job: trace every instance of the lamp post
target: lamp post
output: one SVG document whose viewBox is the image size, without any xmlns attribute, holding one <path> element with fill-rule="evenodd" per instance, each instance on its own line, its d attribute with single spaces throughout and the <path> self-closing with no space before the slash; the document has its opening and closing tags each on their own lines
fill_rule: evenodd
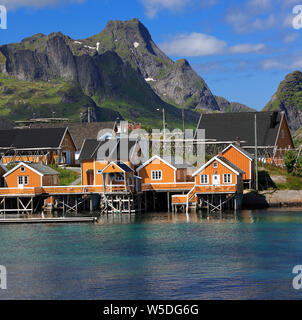
<svg viewBox="0 0 302 320">
<path fill-rule="evenodd" d="M 163 115 L 163 120 L 162 118 L 163 124 L 163 140 L 165 141 L 166 138 L 165 125 L 166 127 L 165 122 L 165 110 L 163 107 L 162 111 Z M 157 109 L 157 111 L 160 111 L 160 109 Z"/>
</svg>

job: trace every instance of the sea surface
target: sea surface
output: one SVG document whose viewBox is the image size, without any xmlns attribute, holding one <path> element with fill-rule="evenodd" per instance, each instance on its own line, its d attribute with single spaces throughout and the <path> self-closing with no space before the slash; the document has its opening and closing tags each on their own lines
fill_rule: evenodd
<svg viewBox="0 0 302 320">
<path fill-rule="evenodd" d="M 210 216 L 198 214 L 183 215 L 179 214 L 156 213 L 137 216 L 110 216 L 102 218 L 99 224 L 37 225 L 0 225 L 0 265 L 6 266 L 8 275 L 6 290 L 0 290 L 0 299 L 302 299 L 302 290 L 293 289 L 292 281 L 295 276 L 292 272 L 294 265 L 302 265 L 302 209 L 287 210 L 243 211 L 236 214 L 232 213 L 217 214 Z"/>
</svg>

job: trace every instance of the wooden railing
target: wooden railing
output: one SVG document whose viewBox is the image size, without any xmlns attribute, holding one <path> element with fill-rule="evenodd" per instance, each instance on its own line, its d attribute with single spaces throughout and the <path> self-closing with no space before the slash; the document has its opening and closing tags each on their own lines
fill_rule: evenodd
<svg viewBox="0 0 302 320">
<path fill-rule="evenodd" d="M 188 182 L 184 183 L 182 182 L 180 183 L 159 183 L 143 184 L 142 186 L 142 190 L 144 191 L 155 190 L 168 190 L 166 191 L 173 190 L 189 190 L 194 186 L 194 182 Z"/>
<path fill-rule="evenodd" d="M 185 195 L 173 195 L 172 198 L 172 204 L 182 204 L 197 203 L 198 201 L 197 193 L 232 193 L 236 192 L 237 188 L 236 185 L 221 185 L 217 186 L 195 186 Z"/>
<path fill-rule="evenodd" d="M 195 193 L 229 193 L 227 192 L 233 193 L 237 191 L 237 189 L 236 185 L 222 185 L 212 186 L 208 186 L 204 185 L 206 186 L 196 186 L 195 189 Z"/>
<path fill-rule="evenodd" d="M 16 188 L 0 188 L 0 196 L 11 195 L 36 195 L 47 194 L 51 195 L 60 194 L 71 194 L 100 193 L 104 193 L 104 186 L 46 186 L 44 187 L 32 187 Z M 121 192 L 126 191 L 125 185 L 116 185 L 111 187 L 108 186 L 106 189 L 107 192 Z M 131 190 L 130 187 L 127 191 Z"/>
</svg>

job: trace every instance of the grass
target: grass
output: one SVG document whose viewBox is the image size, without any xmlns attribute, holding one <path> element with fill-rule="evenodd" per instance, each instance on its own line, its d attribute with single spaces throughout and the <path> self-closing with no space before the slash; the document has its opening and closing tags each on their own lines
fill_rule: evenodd
<svg viewBox="0 0 302 320">
<path fill-rule="evenodd" d="M 93 101 L 81 91 L 78 85 L 58 79 L 49 82 L 39 81 L 22 81 L 12 77 L 0 73 L 0 116 L 8 120 L 26 120 L 33 117 L 34 112 L 37 117 L 52 117 L 52 112 L 55 112 L 56 117 L 67 117 L 72 121 L 79 121 L 80 113 L 86 110 L 84 106 L 93 105 Z"/>
<path fill-rule="evenodd" d="M 59 185 L 62 186 L 67 186 L 74 182 L 76 179 L 80 177 L 80 173 L 60 167 L 56 165 L 50 165 L 50 167 L 59 172 Z"/>
<path fill-rule="evenodd" d="M 288 174 L 286 170 L 281 168 L 266 164 L 259 164 L 260 166 L 264 168 L 267 173 L 271 176 L 283 176 L 287 179 L 286 183 L 276 183 L 277 188 L 281 190 L 302 190 L 302 177 L 295 176 Z"/>
</svg>

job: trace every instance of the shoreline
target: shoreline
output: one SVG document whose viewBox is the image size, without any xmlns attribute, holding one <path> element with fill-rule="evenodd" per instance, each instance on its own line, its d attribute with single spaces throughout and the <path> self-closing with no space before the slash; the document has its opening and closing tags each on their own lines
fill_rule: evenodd
<svg viewBox="0 0 302 320">
<path fill-rule="evenodd" d="M 272 208 L 278 207 L 282 208 L 293 207 L 302 207 L 302 190 L 275 190 L 273 191 L 262 191 L 258 193 L 252 191 L 244 194 L 243 199 L 242 208 L 245 209 Z"/>
</svg>

